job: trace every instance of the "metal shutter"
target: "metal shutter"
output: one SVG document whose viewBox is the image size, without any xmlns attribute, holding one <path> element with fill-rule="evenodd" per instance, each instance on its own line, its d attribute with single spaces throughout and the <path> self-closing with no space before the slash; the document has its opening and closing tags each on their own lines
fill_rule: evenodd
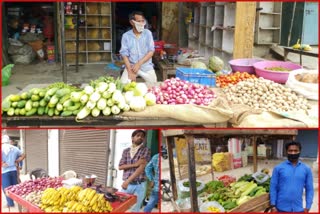
<svg viewBox="0 0 320 214">
<path fill-rule="evenodd" d="M 25 158 L 26 168 L 27 172 L 29 172 L 36 168 L 40 168 L 44 169 L 48 172 L 48 131 L 47 129 L 43 130 L 39 129 L 37 130 L 25 130 L 25 146 L 26 160 Z"/>
<path fill-rule="evenodd" d="M 79 178 L 89 175 L 94 174 L 98 176 L 96 183 L 106 185 L 107 181 L 107 174 L 108 160 L 109 150 L 108 152 L 110 137 L 110 130 L 85 130 L 59 130 L 59 143 L 60 165 L 60 174 L 68 170 L 74 170 L 78 174 Z"/>
</svg>

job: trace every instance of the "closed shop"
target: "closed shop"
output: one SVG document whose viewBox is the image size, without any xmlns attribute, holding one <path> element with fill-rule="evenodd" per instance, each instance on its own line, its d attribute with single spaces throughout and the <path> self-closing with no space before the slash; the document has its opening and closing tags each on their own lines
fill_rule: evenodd
<svg viewBox="0 0 320 214">
<path fill-rule="evenodd" d="M 60 174 L 68 170 L 74 170 L 78 174 L 79 178 L 83 178 L 85 175 L 89 175 L 94 174 L 98 176 L 96 183 L 103 184 L 107 184 L 107 179 L 108 159 L 109 151 L 108 151 L 110 139 L 110 130 L 59 130 L 59 138 L 60 170 Z"/>
<path fill-rule="evenodd" d="M 38 130 L 26 130 L 25 133 L 25 152 L 27 155 L 25 160 L 27 173 L 28 172 L 29 172 L 36 168 L 41 168 L 47 171 L 48 171 L 48 130 L 46 129 L 42 130 L 40 129 Z"/>
</svg>

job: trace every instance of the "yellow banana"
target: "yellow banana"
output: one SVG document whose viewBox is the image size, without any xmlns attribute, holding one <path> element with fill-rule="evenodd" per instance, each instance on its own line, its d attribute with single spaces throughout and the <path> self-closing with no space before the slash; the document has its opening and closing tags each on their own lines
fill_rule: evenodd
<svg viewBox="0 0 320 214">
<path fill-rule="evenodd" d="M 91 200 L 94 196 L 96 193 L 96 191 L 95 190 L 91 190 L 90 194 L 88 194 L 87 200 L 91 201 Z"/>
<path fill-rule="evenodd" d="M 298 39 L 296 44 L 292 46 L 294 50 L 295 49 L 300 49 L 301 47 L 300 43 L 300 39 Z"/>
<path fill-rule="evenodd" d="M 97 202 L 98 196 L 97 194 L 95 195 L 94 196 L 91 200 L 89 205 L 92 206 L 93 206 L 94 203 L 95 205 L 96 200 Z"/>
</svg>

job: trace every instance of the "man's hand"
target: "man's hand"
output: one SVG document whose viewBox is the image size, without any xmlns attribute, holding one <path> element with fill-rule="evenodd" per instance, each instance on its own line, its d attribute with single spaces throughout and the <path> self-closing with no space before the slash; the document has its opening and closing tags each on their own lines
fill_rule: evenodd
<svg viewBox="0 0 320 214">
<path fill-rule="evenodd" d="M 135 167 L 139 167 L 141 164 L 145 164 L 148 162 L 144 159 L 139 159 L 135 164 L 134 162 Z"/>
<path fill-rule="evenodd" d="M 277 212 L 279 211 L 275 208 L 277 207 L 272 207 L 271 210 L 271 212 Z"/>
<path fill-rule="evenodd" d="M 6 167 L 10 166 L 5 162 L 3 162 L 2 165 L 2 167 L 6 168 Z"/>
<path fill-rule="evenodd" d="M 305 213 L 308 213 L 309 211 L 306 207 L 304 210 Z"/>
<path fill-rule="evenodd" d="M 132 70 L 136 75 L 139 70 L 140 70 L 141 64 L 142 63 L 138 62 L 132 66 Z"/>
<path fill-rule="evenodd" d="M 126 181 L 124 181 L 121 186 L 125 191 L 128 187 L 129 183 Z"/>
</svg>

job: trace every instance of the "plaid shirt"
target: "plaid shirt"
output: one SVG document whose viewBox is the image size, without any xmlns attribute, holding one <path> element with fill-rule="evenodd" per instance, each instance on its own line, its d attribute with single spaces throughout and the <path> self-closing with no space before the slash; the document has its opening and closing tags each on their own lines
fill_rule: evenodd
<svg viewBox="0 0 320 214">
<path fill-rule="evenodd" d="M 131 159 L 130 154 L 130 148 L 125 149 L 123 152 L 122 157 L 119 163 L 119 166 L 126 164 L 132 164 L 136 163 L 139 159 L 146 159 L 147 162 L 149 162 L 150 158 L 150 151 L 147 147 L 143 146 L 137 151 L 137 152 L 133 158 L 134 159 Z M 137 168 L 131 168 L 123 171 L 123 180 L 126 180 L 135 172 Z M 135 182 L 139 181 L 144 180 L 146 179 L 146 177 L 145 172 L 143 172 L 137 177 L 132 181 Z"/>
<path fill-rule="evenodd" d="M 157 192 L 159 192 L 159 154 L 157 154 L 153 156 L 151 160 L 147 165 L 145 169 L 145 171 L 146 175 L 149 180 L 154 182 L 154 185 L 153 190 Z"/>
</svg>

